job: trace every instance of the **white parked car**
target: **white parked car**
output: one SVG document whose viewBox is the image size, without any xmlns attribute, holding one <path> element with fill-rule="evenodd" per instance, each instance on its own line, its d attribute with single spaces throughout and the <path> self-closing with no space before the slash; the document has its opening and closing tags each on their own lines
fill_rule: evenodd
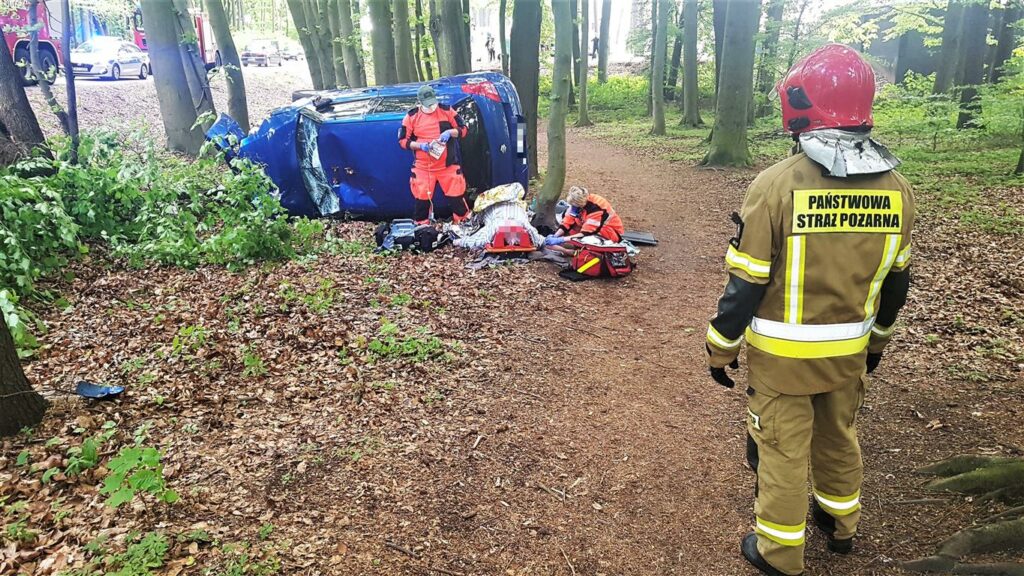
<svg viewBox="0 0 1024 576">
<path fill-rule="evenodd" d="M 114 80 L 127 77 L 147 78 L 151 71 L 151 66 L 148 54 L 132 44 L 117 38 L 97 35 L 71 51 L 70 59 L 75 76 L 96 76 Z"/>
</svg>

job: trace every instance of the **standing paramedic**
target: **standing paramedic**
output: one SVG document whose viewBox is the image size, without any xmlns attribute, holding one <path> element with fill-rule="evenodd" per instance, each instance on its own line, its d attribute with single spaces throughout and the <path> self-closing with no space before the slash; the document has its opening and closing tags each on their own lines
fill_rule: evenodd
<svg viewBox="0 0 1024 576">
<path fill-rule="evenodd" d="M 803 572 L 805 535 L 808 506 L 807 479 L 810 462 L 813 498 L 812 521 L 825 537 L 831 553 L 850 553 L 861 512 L 862 460 L 856 432 L 856 416 L 864 401 L 868 374 L 878 366 L 909 288 L 911 235 L 914 219 L 914 198 L 909 183 L 894 169 L 900 162 L 870 136 L 875 85 L 873 69 L 854 50 L 833 43 L 820 48 L 795 65 L 779 85 L 783 123 L 796 142 L 794 155 L 762 172 L 749 187 L 739 215 L 733 217 L 738 229 L 725 255 L 729 279 L 707 332 L 706 346 L 712 379 L 730 389 L 734 384 L 724 368 L 736 368 L 741 341 L 746 338 L 749 369 L 747 459 L 756 474 L 754 513 L 756 529 L 741 540 L 741 553 L 755 568 L 768 575 L 797 575 Z"/>
<path fill-rule="evenodd" d="M 415 158 L 410 179 L 410 189 L 415 200 L 414 219 L 418 224 L 429 224 L 432 211 L 432 198 L 437 184 L 439 184 L 452 212 L 454 223 L 460 223 L 469 216 L 469 209 L 465 199 L 466 183 L 461 167 L 461 155 L 458 140 L 465 137 L 468 131 L 464 122 L 449 105 L 439 104 L 433 87 L 426 85 L 419 87 L 417 95 L 418 106 L 409 111 L 403 120 L 398 137 L 399 144 L 402 148 L 414 151 Z"/>
</svg>

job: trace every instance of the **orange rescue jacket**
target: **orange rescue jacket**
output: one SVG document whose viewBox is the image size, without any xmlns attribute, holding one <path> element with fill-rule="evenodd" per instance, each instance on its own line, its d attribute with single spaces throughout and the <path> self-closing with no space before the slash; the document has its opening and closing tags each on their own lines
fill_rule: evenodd
<svg viewBox="0 0 1024 576">
<path fill-rule="evenodd" d="M 608 201 L 601 196 L 592 193 L 587 196 L 587 203 L 574 215 L 568 210 L 565 215 L 560 226 L 564 234 L 569 235 L 579 233 L 586 235 L 596 234 L 613 241 L 618 242 L 625 231 L 623 223 Z"/>
<path fill-rule="evenodd" d="M 438 159 L 434 159 L 427 152 L 420 150 L 415 151 L 415 168 L 431 170 L 439 170 L 449 166 L 461 164 L 461 155 L 458 146 L 458 139 L 467 136 L 468 130 L 464 122 L 449 105 L 439 103 L 437 109 L 431 113 L 425 113 L 418 107 L 411 109 L 403 120 L 398 136 L 399 145 L 404 149 L 409 149 L 412 142 L 428 143 L 439 138 L 441 133 L 454 128 L 458 130 L 458 137 L 449 140 L 443 153 Z"/>
</svg>

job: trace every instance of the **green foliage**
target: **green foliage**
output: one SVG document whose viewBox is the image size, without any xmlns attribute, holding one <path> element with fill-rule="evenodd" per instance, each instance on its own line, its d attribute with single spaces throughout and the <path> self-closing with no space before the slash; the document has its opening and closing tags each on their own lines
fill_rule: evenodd
<svg viewBox="0 0 1024 576">
<path fill-rule="evenodd" d="M 201 325 L 188 325 L 180 328 L 177 334 L 172 341 L 172 348 L 171 352 L 173 356 L 180 356 L 193 354 L 206 345 L 208 334 L 208 330 Z"/>
<path fill-rule="evenodd" d="M 391 359 L 404 358 L 419 362 L 438 357 L 444 354 L 444 344 L 439 338 L 429 335 L 426 329 L 420 329 L 417 335 L 401 337 L 398 333 L 398 326 L 385 320 L 381 325 L 378 331 L 378 337 L 369 341 L 367 347 L 372 355 L 381 359 Z"/>
<path fill-rule="evenodd" d="M 264 375 L 268 372 L 263 360 L 259 355 L 254 345 L 250 345 L 245 348 L 243 359 L 243 365 L 244 367 L 242 375 L 245 377 L 259 377 Z"/>
<path fill-rule="evenodd" d="M 107 496 L 106 505 L 116 508 L 125 503 L 132 501 L 138 492 L 149 493 L 163 503 L 174 503 L 179 499 L 178 494 L 166 487 L 160 453 L 156 448 L 137 445 L 123 447 L 117 455 L 106 464 L 110 472 L 104 481 L 99 493 Z"/>
<path fill-rule="evenodd" d="M 106 132 L 82 135 L 79 165 L 69 164 L 64 141 L 55 141 L 56 159 L 31 158 L 0 171 L 0 305 L 0 309 L 23 353 L 37 345 L 31 334 L 43 328 L 25 306 L 25 299 L 44 300 L 49 296 L 35 287 L 41 278 L 56 276 L 66 270 L 69 262 L 90 252 L 90 246 L 100 246 L 134 266 L 162 264 L 192 267 L 205 263 L 222 265 L 234 270 L 265 260 L 280 260 L 315 251 L 323 236 L 324 224 L 301 219 L 290 225 L 278 200 L 267 192 L 273 187 L 259 168 L 238 159 L 226 170 L 220 157 L 208 156 L 192 162 L 156 153 L 152 146 L 120 141 Z"/>
</svg>

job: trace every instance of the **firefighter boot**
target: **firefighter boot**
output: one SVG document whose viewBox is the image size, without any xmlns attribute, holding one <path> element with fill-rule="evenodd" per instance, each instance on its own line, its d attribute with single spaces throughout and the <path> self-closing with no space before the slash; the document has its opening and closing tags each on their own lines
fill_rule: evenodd
<svg viewBox="0 0 1024 576">
<path fill-rule="evenodd" d="M 834 538 L 834 534 L 836 530 L 836 523 L 834 518 L 829 514 L 814 500 L 812 503 L 812 518 L 815 525 L 827 538 L 827 547 L 831 552 L 845 555 L 851 553 L 853 545 L 853 538 L 841 539 Z"/>
<path fill-rule="evenodd" d="M 757 547 L 757 543 L 758 537 L 754 532 L 750 532 L 741 539 L 741 552 L 747 561 L 761 572 L 769 576 L 788 576 L 787 574 L 776 569 L 769 564 L 762 556 Z"/>
</svg>

